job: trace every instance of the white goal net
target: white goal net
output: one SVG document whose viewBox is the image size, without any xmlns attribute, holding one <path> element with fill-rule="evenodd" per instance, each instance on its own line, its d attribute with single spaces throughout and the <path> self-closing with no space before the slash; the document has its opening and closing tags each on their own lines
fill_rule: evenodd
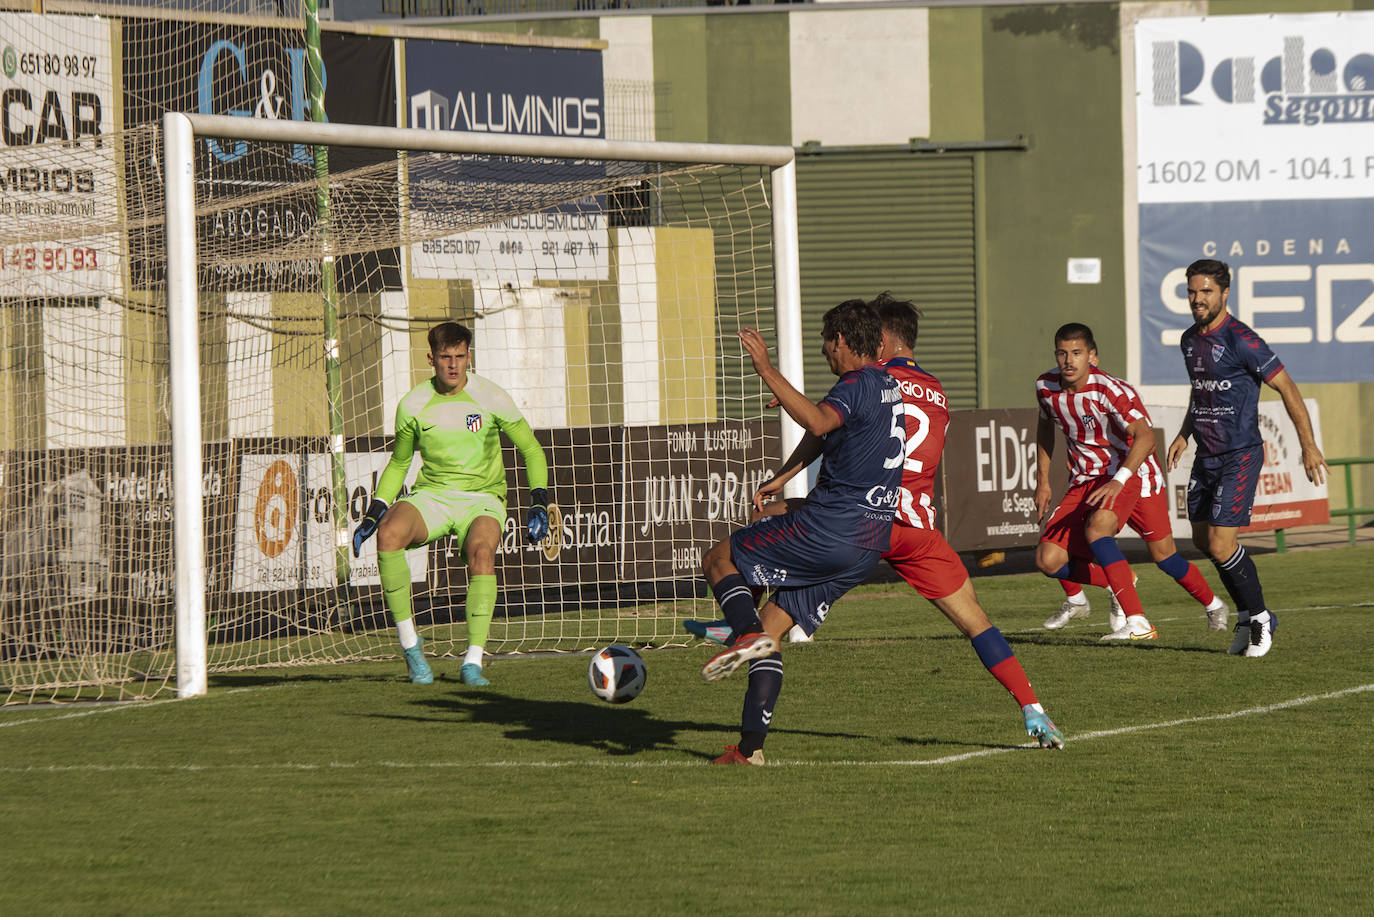
<svg viewBox="0 0 1374 917">
<path fill-rule="evenodd" d="M 211 672 L 397 655 L 395 637 L 381 600 L 374 542 L 355 560 L 345 546 L 387 461 L 397 401 L 427 376 L 425 332 L 437 322 L 460 321 L 474 329 L 475 370 L 510 391 L 547 451 L 555 506 L 551 542 L 529 547 L 521 536 L 529 489 L 517 454 L 508 447 L 509 512 L 498 564 L 499 599 L 487 650 L 497 654 L 587 650 L 613 641 L 648 646 L 682 641 L 681 618 L 713 616 L 698 575 L 702 552 L 747 519 L 749 495 L 785 451 L 775 414 L 735 336 L 746 325 L 776 337 L 775 257 L 793 286 L 783 332 L 795 340 L 795 251 L 778 253 L 773 166 L 730 164 L 739 148 L 710 150 L 632 145 L 601 144 L 560 155 L 534 141 L 526 154 L 410 150 L 419 131 L 395 132 L 395 143 L 333 144 L 321 158 L 311 143 L 203 134 L 194 144 L 196 390 L 187 391 L 171 350 L 162 128 L 149 124 L 104 130 L 99 142 L 34 145 L 9 171 L 1 210 L 8 215 L 23 201 L 27 218 L 0 223 L 0 398 L 4 402 L 0 482 L 0 682 L 5 702 L 150 696 L 177 688 L 176 629 L 179 572 L 174 430 L 177 404 L 196 403 L 201 455 L 193 490 L 201 531 L 206 665 Z M 416 620 L 430 653 L 462 653 L 466 571 L 457 545 L 446 539 L 410 554 Z"/>
</svg>

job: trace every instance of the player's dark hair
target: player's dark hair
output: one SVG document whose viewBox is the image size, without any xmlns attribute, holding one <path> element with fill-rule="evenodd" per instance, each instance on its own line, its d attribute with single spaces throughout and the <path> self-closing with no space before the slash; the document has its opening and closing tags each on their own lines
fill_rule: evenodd
<svg viewBox="0 0 1374 917">
<path fill-rule="evenodd" d="M 879 317 L 882 329 L 887 331 L 901 340 L 908 349 L 914 349 L 918 337 L 920 312 L 913 302 L 896 299 L 889 291 L 882 291 L 869 305 L 875 309 Z"/>
<path fill-rule="evenodd" d="M 466 344 L 471 348 L 472 336 L 472 331 L 464 325 L 454 322 L 445 322 L 431 328 L 428 334 L 428 341 L 431 353 L 438 354 L 441 350 L 461 344 Z"/>
<path fill-rule="evenodd" d="M 1194 275 L 1202 275 L 1212 278 L 1221 289 L 1228 289 L 1231 282 L 1231 273 L 1228 263 L 1213 259 L 1201 259 L 1195 261 L 1186 268 L 1186 279 L 1190 280 Z"/>
<path fill-rule="evenodd" d="M 1055 333 L 1054 342 L 1057 345 L 1063 342 L 1078 340 L 1084 341 L 1089 350 L 1097 350 L 1092 330 L 1085 324 L 1077 322 L 1071 322 L 1061 326 Z"/>
<path fill-rule="evenodd" d="M 839 334 L 843 336 L 850 350 L 862 357 L 876 358 L 881 338 L 882 324 L 876 312 L 868 303 L 860 299 L 845 300 L 826 312 L 823 318 L 822 337 L 824 341 L 833 341 Z"/>
</svg>

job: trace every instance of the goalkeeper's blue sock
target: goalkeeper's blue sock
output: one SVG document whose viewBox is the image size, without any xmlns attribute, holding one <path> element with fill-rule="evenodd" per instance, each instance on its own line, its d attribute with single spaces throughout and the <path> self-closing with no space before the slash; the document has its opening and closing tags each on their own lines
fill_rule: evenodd
<svg viewBox="0 0 1374 917">
<path fill-rule="evenodd" d="M 711 586 L 713 593 L 727 620 L 736 634 L 744 634 L 762 631 L 761 622 L 756 612 L 754 596 L 742 575 L 736 573 L 727 575 Z"/>
<path fill-rule="evenodd" d="M 743 707 L 741 723 L 741 740 L 738 747 L 741 754 L 748 757 L 763 746 L 783 680 L 783 666 L 781 653 L 776 652 L 766 657 L 750 661 L 748 683 Z"/>
<path fill-rule="evenodd" d="M 469 648 L 480 648 L 485 646 L 495 606 L 497 593 L 497 580 L 494 574 L 471 576 L 464 609 L 467 626 Z"/>
<path fill-rule="evenodd" d="M 1238 623 L 1243 624 L 1248 623 L 1252 614 L 1256 615 L 1266 610 L 1265 602 L 1256 567 L 1243 546 L 1238 546 L 1232 556 L 1223 562 L 1213 562 L 1223 583 L 1234 603 L 1237 611 Z"/>
</svg>

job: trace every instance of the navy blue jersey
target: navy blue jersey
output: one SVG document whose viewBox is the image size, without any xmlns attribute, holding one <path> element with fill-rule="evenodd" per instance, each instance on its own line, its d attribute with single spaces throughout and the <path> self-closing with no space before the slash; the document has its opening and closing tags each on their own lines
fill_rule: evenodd
<svg viewBox="0 0 1374 917">
<path fill-rule="evenodd" d="M 821 465 L 816 485 L 808 495 L 804 509 L 810 522 L 862 549 L 885 551 L 889 547 L 891 526 L 900 499 L 905 443 L 904 406 L 899 382 L 877 365 L 869 365 L 842 375 L 822 402 L 838 412 L 844 424 L 824 436 Z"/>
<path fill-rule="evenodd" d="M 1183 333 L 1180 344 L 1192 385 L 1191 412 L 1198 455 L 1215 455 L 1260 445 L 1262 440 L 1258 425 L 1259 386 L 1283 370 L 1283 365 L 1261 337 L 1246 325 L 1228 314 L 1222 324 L 1210 333 L 1202 333 L 1194 326 Z"/>
</svg>

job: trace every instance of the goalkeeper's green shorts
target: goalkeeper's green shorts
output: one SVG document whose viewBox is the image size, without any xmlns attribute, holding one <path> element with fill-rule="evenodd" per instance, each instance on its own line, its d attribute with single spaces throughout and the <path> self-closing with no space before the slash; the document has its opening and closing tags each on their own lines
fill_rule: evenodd
<svg viewBox="0 0 1374 917">
<path fill-rule="evenodd" d="M 427 529 L 426 545 L 448 535 L 453 535 L 460 547 L 465 543 L 468 529 L 478 517 L 489 516 L 496 520 L 499 526 L 505 527 L 506 509 L 503 502 L 491 494 L 459 491 L 433 491 L 416 489 L 396 502 L 408 502 L 419 511 Z"/>
</svg>

